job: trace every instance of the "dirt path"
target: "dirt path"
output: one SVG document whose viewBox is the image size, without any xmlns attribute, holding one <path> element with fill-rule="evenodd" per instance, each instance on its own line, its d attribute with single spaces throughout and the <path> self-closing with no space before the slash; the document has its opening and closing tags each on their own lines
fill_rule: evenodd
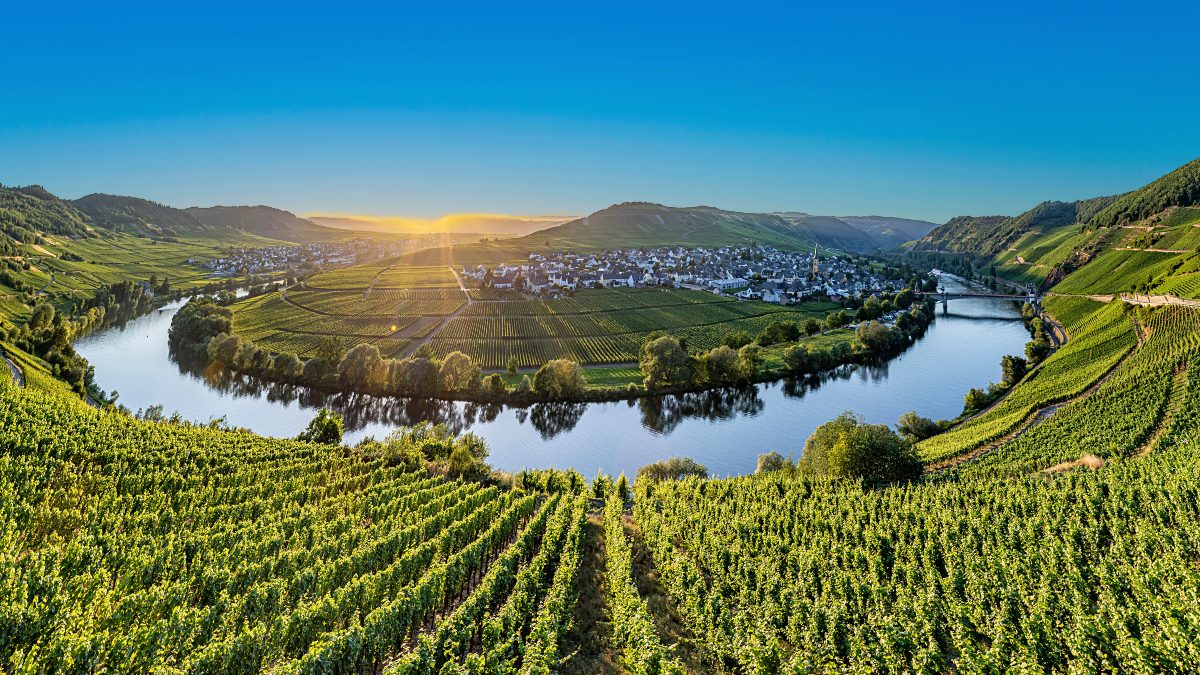
<svg viewBox="0 0 1200 675">
<path fill-rule="evenodd" d="M 2 355 L 5 362 L 10 370 L 13 379 L 19 386 L 24 387 L 25 385 L 25 381 L 23 373 L 19 367 L 5 354 Z"/>
<path fill-rule="evenodd" d="M 1200 308 L 1200 300 L 1191 300 L 1172 295 L 1165 294 L 1161 295 L 1121 294 L 1121 300 L 1126 303 L 1135 305 L 1155 307 L 1173 305 Z"/>
<path fill-rule="evenodd" d="M 714 669 L 715 659 L 707 659 L 704 645 L 693 637 L 682 621 L 674 603 L 660 583 L 659 574 L 650 552 L 645 545 L 635 522 L 628 516 L 625 520 L 625 532 L 632 546 L 634 567 L 634 578 L 639 594 L 647 603 L 652 614 L 661 640 L 665 645 L 674 646 L 674 653 L 681 661 L 689 673 L 724 673 L 722 668 Z"/>
<path fill-rule="evenodd" d="M 475 302 L 458 273 L 453 266 L 447 266 L 454 275 L 460 289 L 464 293 L 465 303 L 453 312 L 442 317 L 438 325 L 423 337 L 415 340 L 402 352 L 402 356 L 409 356 L 428 343 L 447 326 L 449 322 L 460 315 Z"/>
<path fill-rule="evenodd" d="M 600 516 L 592 515 L 585 526 L 585 548 L 580 570 L 576 578 L 577 597 L 572 628 L 565 637 L 563 653 L 574 654 L 558 672 L 564 675 L 615 675 L 629 672 L 619 663 L 619 656 L 612 649 L 611 617 L 605 585 L 606 569 L 606 559 L 603 522 Z"/>
</svg>

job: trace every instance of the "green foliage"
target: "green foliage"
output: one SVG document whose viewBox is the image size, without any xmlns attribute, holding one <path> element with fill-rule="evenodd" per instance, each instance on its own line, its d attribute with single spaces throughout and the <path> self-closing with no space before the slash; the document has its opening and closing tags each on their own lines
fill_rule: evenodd
<svg viewBox="0 0 1200 675">
<path fill-rule="evenodd" d="M 921 474 L 921 465 L 912 446 L 885 425 L 869 425 L 862 418 L 849 413 L 844 413 L 837 418 L 818 427 L 806 442 L 798 467 L 803 471 L 817 475 L 846 478 L 859 478 L 875 481 L 889 481 L 915 478 Z"/>
<path fill-rule="evenodd" d="M 1140 221 L 1173 206 L 1191 206 L 1200 205 L 1200 159 L 1197 159 L 1137 190 L 1122 196 L 1093 216 L 1088 224 L 1095 227 L 1108 227 Z"/>
<path fill-rule="evenodd" d="M 324 444 L 337 445 L 341 443 L 343 432 L 343 420 L 340 414 L 328 408 L 321 408 L 298 438 L 298 440 Z"/>
<path fill-rule="evenodd" d="M 654 483 L 666 480 L 681 480 L 688 477 L 706 478 L 708 475 L 707 468 L 703 465 L 690 458 L 684 457 L 674 457 L 646 465 L 638 470 L 635 480 L 638 484 L 647 483 Z"/>
<path fill-rule="evenodd" d="M 919 416 L 914 410 L 902 414 L 897 423 L 897 432 L 912 442 L 918 442 L 933 437 L 942 431 L 941 425 L 931 419 Z"/>
<path fill-rule="evenodd" d="M 644 386 L 649 390 L 685 384 L 691 381 L 693 373 L 692 361 L 678 339 L 671 336 L 663 336 L 648 341 L 642 346 L 639 362 L 640 368 L 645 375 Z"/>
<path fill-rule="evenodd" d="M 578 398 L 586 388 L 586 381 L 579 363 L 563 359 L 557 359 L 546 363 L 536 372 L 532 382 L 532 390 L 538 395 L 550 400 L 568 400 Z"/>
</svg>

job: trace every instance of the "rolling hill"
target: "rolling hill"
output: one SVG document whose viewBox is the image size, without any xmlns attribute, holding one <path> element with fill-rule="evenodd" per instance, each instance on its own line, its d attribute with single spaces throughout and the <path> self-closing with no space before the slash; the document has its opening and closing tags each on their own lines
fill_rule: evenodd
<svg viewBox="0 0 1200 675">
<path fill-rule="evenodd" d="M 347 231 L 334 229 L 320 225 L 310 220 L 301 218 L 290 212 L 267 206 L 235 206 L 189 207 L 182 211 L 209 226 L 238 230 L 274 239 L 296 242 L 326 241 L 346 238 Z"/>
<path fill-rule="evenodd" d="M 204 223 L 182 210 L 137 197 L 94 193 L 69 202 L 77 209 L 88 216 L 95 224 L 106 229 L 134 234 L 165 236 L 212 233 L 218 229 Z"/>
<path fill-rule="evenodd" d="M 919 221 L 878 217 L 851 218 L 847 219 L 796 212 L 768 213 L 749 213 L 730 211 L 707 206 L 672 207 L 646 202 L 628 202 L 611 206 L 585 217 L 531 234 L 525 240 L 559 247 L 604 248 L 627 246 L 660 246 L 667 245 L 720 246 L 753 241 L 786 249 L 804 249 L 816 244 L 826 248 L 863 252 L 895 246 L 912 237 L 894 232 L 920 229 Z"/>
<path fill-rule="evenodd" d="M 38 243 L 46 235 L 90 236 L 91 230 L 88 217 L 69 204 L 50 193 L 40 186 L 16 187 L 11 188 L 0 185 L 0 236 L 0 240 L 12 240 L 28 243 Z"/>
</svg>

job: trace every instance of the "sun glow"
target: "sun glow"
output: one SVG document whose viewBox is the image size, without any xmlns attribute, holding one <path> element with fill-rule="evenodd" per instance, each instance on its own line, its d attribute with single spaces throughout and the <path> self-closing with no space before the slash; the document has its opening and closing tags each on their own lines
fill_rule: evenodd
<svg viewBox="0 0 1200 675">
<path fill-rule="evenodd" d="M 302 215 L 323 225 L 352 229 L 366 229 L 391 232 L 440 233 L 524 234 L 572 220 L 575 216 L 555 215 L 522 215 L 483 213 L 454 213 L 431 218 L 396 215 L 381 215 L 326 212 L 310 212 Z"/>
</svg>

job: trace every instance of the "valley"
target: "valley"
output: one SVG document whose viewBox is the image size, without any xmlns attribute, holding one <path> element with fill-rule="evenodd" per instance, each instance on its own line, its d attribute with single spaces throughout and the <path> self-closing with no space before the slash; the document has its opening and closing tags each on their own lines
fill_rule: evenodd
<svg viewBox="0 0 1200 675">
<path fill-rule="evenodd" d="M 0 568 L 10 581 L 0 599 L 0 668 L 17 672 L 87 670 L 187 672 L 645 672 L 1046 671 L 1187 672 L 1198 664 L 1200 570 L 1200 409 L 1197 208 L 1195 163 L 1120 197 L 1042 205 L 1020 218 L 957 219 L 873 260 L 909 285 L 855 303 L 779 305 L 684 288 L 593 288 L 552 298 L 519 297 L 466 282 L 463 267 L 511 262 L 536 252 L 509 241 L 435 248 L 256 286 L 251 297 L 198 300 L 134 318 L 126 335 L 87 319 L 87 300 L 111 283 L 200 291 L 207 283 L 186 260 L 219 253 L 199 232 L 170 241 L 108 230 L 72 207 L 22 193 L 11 199 L 58 228 L 6 229 L 10 266 L 0 398 Z M 186 392 L 176 407 L 214 392 L 211 408 L 175 417 L 132 391 L 140 416 L 113 405 L 89 406 L 62 374 L 74 350 L 94 354 L 99 378 L 152 334 L 157 363 L 176 374 L 143 377 Z M 613 389 L 647 387 L 627 402 L 581 404 L 560 380 L 530 378 L 529 401 L 509 406 L 371 390 L 411 381 L 420 368 L 439 386 L 502 387 L 506 393 L 563 356 Z M 954 300 L 944 317 L 917 296 L 933 266 L 986 286 L 1034 283 L 1067 340 L 1051 340 L 1043 319 L 994 300 Z M 685 371 L 716 378 L 725 357 L 767 368 L 773 359 L 803 378 L 753 386 L 754 376 L 697 392 L 655 394 Z M 321 372 L 325 393 L 212 367 L 217 358 L 296 377 L 338 354 L 337 368 Z M 881 362 L 866 358 L 880 321 L 905 342 Z M 206 358 L 199 371 L 179 371 L 166 341 Z M 787 230 L 733 217 L 729 227 L 754 228 L 765 240 Z M 961 378 L 938 363 L 955 354 L 975 353 Z M 852 311 L 858 330 L 829 325 L 829 315 Z M 572 629 L 598 623 L 609 626 L 599 642 Z M 901 325 L 928 311 L 933 324 L 912 333 Z M 168 294 L 143 292 L 134 302 L 151 310 Z M 722 342 L 734 331 L 751 338 L 736 349 Z M 223 408 L 236 420 L 204 423 Z M 580 236 L 579 223 L 548 239 Z"/>
</svg>

